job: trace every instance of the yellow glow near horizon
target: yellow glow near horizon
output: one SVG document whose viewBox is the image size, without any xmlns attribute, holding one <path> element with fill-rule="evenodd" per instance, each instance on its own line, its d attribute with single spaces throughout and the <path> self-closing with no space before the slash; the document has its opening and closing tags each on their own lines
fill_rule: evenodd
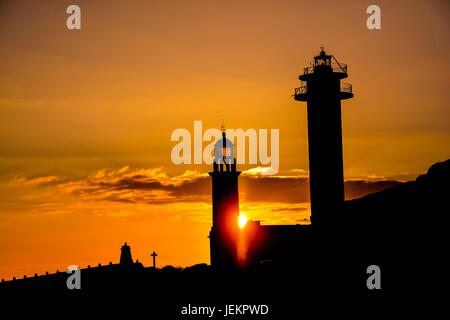
<svg viewBox="0 0 450 320">
<path fill-rule="evenodd" d="M 248 220 L 246 216 L 241 214 L 238 219 L 239 220 L 238 223 L 240 228 L 242 229 L 246 224 Z"/>
</svg>

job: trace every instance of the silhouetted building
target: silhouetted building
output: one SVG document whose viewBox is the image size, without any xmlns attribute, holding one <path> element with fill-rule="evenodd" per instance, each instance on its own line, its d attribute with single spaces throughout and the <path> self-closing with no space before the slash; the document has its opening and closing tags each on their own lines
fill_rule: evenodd
<svg viewBox="0 0 450 320">
<path fill-rule="evenodd" d="M 213 224 L 209 235 L 210 241 L 210 248 L 211 266 L 218 268 L 230 268 L 235 264 L 236 258 L 236 239 L 237 225 L 239 214 L 239 202 L 238 179 L 240 172 L 236 171 L 236 162 L 234 158 L 234 152 L 233 143 L 227 139 L 223 131 L 222 138 L 215 143 L 215 157 L 213 165 L 213 172 L 208 173 L 212 178 L 212 196 Z"/>
<path fill-rule="evenodd" d="M 307 102 L 310 188 L 311 212 L 311 219 L 316 228 L 335 224 L 338 214 L 343 209 L 344 199 L 343 157 L 342 146 L 341 100 L 348 99 L 353 97 L 351 85 L 339 81 L 347 77 L 347 66 L 338 62 L 332 55 L 327 55 L 323 49 L 319 55 L 314 58 L 314 65 L 303 69 L 304 73 L 299 76 L 301 86 L 295 89 L 295 100 Z"/>
<path fill-rule="evenodd" d="M 125 243 L 121 248 L 120 264 L 123 265 L 129 265 L 133 264 L 133 262 L 131 254 L 130 246 L 128 246 L 126 242 Z"/>
<path fill-rule="evenodd" d="M 213 180 L 213 226 L 210 233 L 211 245 L 211 263 L 213 267 L 224 268 L 231 265 L 246 267 L 263 262 L 271 262 L 278 265 L 294 264 L 310 258 L 310 254 L 315 250 L 320 241 L 329 247 L 327 240 L 321 236 L 313 241 L 311 229 L 314 224 L 314 230 L 337 229 L 337 220 L 341 215 L 344 203 L 344 191 L 341 113 L 341 100 L 353 97 L 351 85 L 339 82 L 347 76 L 347 66 L 338 62 L 333 56 L 326 54 L 323 50 L 314 59 L 313 66 L 305 68 L 303 74 L 298 77 L 302 82 L 301 87 L 295 89 L 295 99 L 299 101 L 307 101 L 311 210 L 314 221 L 311 217 L 311 225 L 270 225 L 262 226 L 259 221 L 249 221 L 242 229 L 238 227 L 239 208 L 238 189 L 238 174 L 234 160 L 234 151 L 232 142 L 226 139 L 225 132 L 216 145 L 223 146 L 215 149 L 214 171 L 210 173 Z"/>
<path fill-rule="evenodd" d="M 213 172 L 208 173 L 212 178 L 212 194 L 213 224 L 209 235 L 210 243 L 211 264 L 213 268 L 221 270 L 250 267 L 262 262 L 269 263 L 286 264 L 296 260 L 299 241 L 308 236 L 311 226 L 291 225 L 272 225 L 262 226 L 259 221 L 249 221 L 243 226 L 239 227 L 239 202 L 238 179 L 240 172 L 236 170 L 236 160 L 234 156 L 234 147 L 233 142 L 226 138 L 226 132 L 222 132 L 222 138 L 215 143 L 215 157 L 213 165 Z"/>
</svg>

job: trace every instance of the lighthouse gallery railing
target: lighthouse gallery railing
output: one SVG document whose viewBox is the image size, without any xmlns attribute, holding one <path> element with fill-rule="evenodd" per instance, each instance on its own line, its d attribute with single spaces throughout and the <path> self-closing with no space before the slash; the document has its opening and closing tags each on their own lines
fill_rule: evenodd
<svg viewBox="0 0 450 320">
<path fill-rule="evenodd" d="M 307 88 L 306 83 L 302 81 L 301 84 L 301 86 L 297 88 L 295 88 L 295 94 L 293 95 L 299 95 L 308 93 L 307 92 Z M 340 84 L 340 90 L 341 92 L 352 93 L 352 85 L 348 83 L 343 82 L 341 83 Z"/>
</svg>

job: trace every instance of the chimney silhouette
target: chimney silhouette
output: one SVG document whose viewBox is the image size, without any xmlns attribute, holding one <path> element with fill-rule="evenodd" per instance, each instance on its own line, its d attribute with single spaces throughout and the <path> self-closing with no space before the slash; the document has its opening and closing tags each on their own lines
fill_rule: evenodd
<svg viewBox="0 0 450 320">
<path fill-rule="evenodd" d="M 222 139 L 218 140 L 215 145 L 215 157 L 213 165 L 213 172 L 208 173 L 212 179 L 212 206 L 213 224 L 209 235 L 210 241 L 211 266 L 217 269 L 228 269 L 234 267 L 236 263 L 236 234 L 238 230 L 239 204 L 238 179 L 240 172 L 236 171 L 236 160 L 234 157 L 234 147 L 232 142 L 226 138 L 225 130 L 222 125 Z"/>
<path fill-rule="evenodd" d="M 121 248 L 120 264 L 123 265 L 129 265 L 133 264 L 133 262 L 131 254 L 130 246 L 128 246 L 126 242 L 125 243 Z"/>
<path fill-rule="evenodd" d="M 311 219 L 313 227 L 331 227 L 336 222 L 343 207 L 344 200 L 343 156 L 342 147 L 341 100 L 348 99 L 353 97 L 351 84 L 340 83 L 341 79 L 347 78 L 347 66 L 338 62 L 332 55 L 327 55 L 322 47 L 320 54 L 314 58 L 314 65 L 303 69 L 304 73 L 299 76 L 301 86 L 295 89 L 294 100 L 307 102 L 308 136 L 310 183 Z"/>
</svg>

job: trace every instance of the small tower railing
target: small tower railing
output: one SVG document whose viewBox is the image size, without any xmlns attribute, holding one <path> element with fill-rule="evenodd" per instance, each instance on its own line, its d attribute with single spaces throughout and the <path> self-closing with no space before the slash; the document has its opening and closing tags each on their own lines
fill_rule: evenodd
<svg viewBox="0 0 450 320">
<path fill-rule="evenodd" d="M 307 90 L 306 84 L 304 85 L 303 85 L 297 88 L 295 88 L 295 94 L 294 94 L 295 96 L 303 94 L 306 94 Z"/>
<path fill-rule="evenodd" d="M 331 65 L 333 72 L 339 73 L 343 73 L 347 74 L 347 65 L 342 63 L 340 63 L 332 62 Z M 314 73 L 314 70 L 315 66 L 310 66 L 305 68 L 304 69 L 304 73 L 305 75 Z"/>
<path fill-rule="evenodd" d="M 351 95 L 352 91 L 352 85 L 348 83 L 341 82 L 340 87 L 340 91 L 343 92 L 350 93 Z"/>
</svg>

